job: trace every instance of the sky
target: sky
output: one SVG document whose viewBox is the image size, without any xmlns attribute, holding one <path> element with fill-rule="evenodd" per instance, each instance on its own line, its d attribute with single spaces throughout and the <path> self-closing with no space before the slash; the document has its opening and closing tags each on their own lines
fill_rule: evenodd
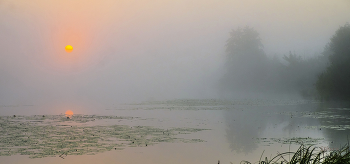
<svg viewBox="0 0 350 164">
<path fill-rule="evenodd" d="M 327 0 L 244 0 L 137 0 L 52 0 L 48 1 L 40 0 L 0 0 L 0 105 L 23 104 L 40 104 L 44 103 L 69 104 L 89 102 L 103 103 L 126 102 L 180 98 L 214 98 L 220 96 L 216 90 L 216 85 L 222 74 L 225 52 L 225 44 L 231 30 L 239 27 L 250 26 L 259 32 L 264 48 L 265 53 L 269 56 L 282 56 L 292 51 L 306 57 L 322 52 L 324 46 L 328 43 L 330 38 L 339 27 L 350 21 L 350 1 L 346 0 L 331 1 Z M 72 53 L 66 53 L 64 49 L 65 45 L 72 45 L 74 49 Z"/>
</svg>

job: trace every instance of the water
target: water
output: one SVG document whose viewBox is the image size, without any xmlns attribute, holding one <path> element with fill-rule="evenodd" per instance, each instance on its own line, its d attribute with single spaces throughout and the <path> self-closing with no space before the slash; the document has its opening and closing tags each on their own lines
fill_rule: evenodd
<svg viewBox="0 0 350 164">
<path fill-rule="evenodd" d="M 348 142 L 348 135 L 350 131 L 350 108 L 335 105 L 309 101 L 237 100 L 233 101 L 211 100 L 182 100 L 158 101 L 130 104 L 116 104 L 107 106 L 77 105 L 71 108 L 67 106 L 9 105 L 1 107 L 0 126 L 0 163 L 115 163 L 142 163 L 146 164 L 163 163 L 192 163 L 196 164 L 209 163 L 236 163 L 246 160 L 253 162 L 258 161 L 263 152 L 263 157 L 273 157 L 279 152 L 296 151 L 300 144 L 317 146 L 328 150 L 337 149 Z M 69 120 L 63 113 L 69 109 L 76 113 Z"/>
</svg>

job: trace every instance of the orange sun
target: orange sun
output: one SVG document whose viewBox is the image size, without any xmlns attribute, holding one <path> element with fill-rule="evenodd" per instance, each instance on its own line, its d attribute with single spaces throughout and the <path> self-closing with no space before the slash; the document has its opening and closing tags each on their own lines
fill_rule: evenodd
<svg viewBox="0 0 350 164">
<path fill-rule="evenodd" d="M 71 110 L 67 110 L 65 113 L 66 117 L 72 118 L 71 117 L 73 116 L 73 112 Z"/>
<path fill-rule="evenodd" d="M 71 45 L 67 45 L 65 48 L 65 50 L 68 54 L 69 53 L 73 51 L 73 47 Z"/>
</svg>

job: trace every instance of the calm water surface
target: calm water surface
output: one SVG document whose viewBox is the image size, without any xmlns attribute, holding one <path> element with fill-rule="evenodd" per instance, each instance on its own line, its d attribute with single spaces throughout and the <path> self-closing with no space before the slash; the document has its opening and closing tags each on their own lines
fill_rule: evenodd
<svg viewBox="0 0 350 164">
<path fill-rule="evenodd" d="M 1 107 L 0 148 L 0 163 L 87 163 L 125 163 L 129 164 L 180 163 L 190 163 L 194 164 L 213 163 L 238 163 L 243 160 L 254 162 L 258 161 L 263 151 L 266 157 L 275 156 L 277 152 L 296 151 L 300 144 L 313 145 L 329 149 L 336 149 L 345 144 L 350 133 L 350 108 L 327 104 L 302 101 L 298 102 L 239 101 L 207 100 L 175 100 L 171 101 L 149 102 L 137 104 L 112 105 L 104 107 L 81 106 L 69 109 L 76 113 L 72 118 L 68 119 L 63 114 L 69 107 L 60 108 L 56 106 L 9 105 Z M 70 141 L 79 143 L 67 143 Z"/>
</svg>

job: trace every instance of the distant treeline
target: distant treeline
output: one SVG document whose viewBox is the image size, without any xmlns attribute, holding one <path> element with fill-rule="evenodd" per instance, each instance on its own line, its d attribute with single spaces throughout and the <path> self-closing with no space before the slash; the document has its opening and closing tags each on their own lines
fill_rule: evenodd
<svg viewBox="0 0 350 164">
<path fill-rule="evenodd" d="M 221 80 L 221 88 L 223 92 L 242 93 L 282 94 L 290 93 L 302 95 L 305 98 L 327 100 L 350 100 L 350 25 L 346 24 L 338 29 L 325 47 L 322 54 L 312 56 L 306 59 L 290 51 L 288 55 L 284 55 L 282 61 L 277 57 L 268 57 L 263 50 L 263 45 L 257 31 L 250 27 L 239 28 L 231 31 L 230 36 L 226 44 L 226 72 Z"/>
</svg>

